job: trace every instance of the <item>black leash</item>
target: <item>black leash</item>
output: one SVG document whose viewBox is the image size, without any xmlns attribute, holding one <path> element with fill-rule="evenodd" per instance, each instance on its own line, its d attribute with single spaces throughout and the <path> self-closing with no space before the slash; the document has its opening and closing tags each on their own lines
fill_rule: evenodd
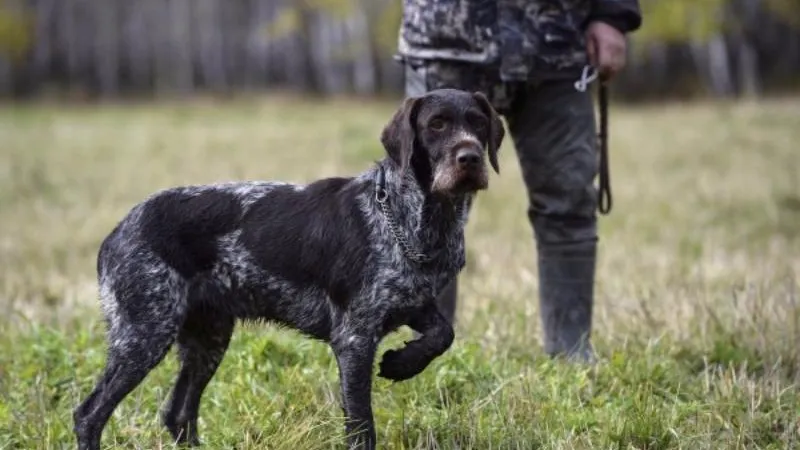
<svg viewBox="0 0 800 450">
<path fill-rule="evenodd" d="M 599 105 L 600 127 L 598 135 L 600 155 L 598 204 L 598 208 L 601 213 L 606 215 L 610 212 L 613 202 L 612 197 L 608 157 L 608 87 L 600 82 L 598 95 L 599 99 Z"/>
<path fill-rule="evenodd" d="M 613 201 L 612 197 L 608 158 L 608 87 L 598 79 L 598 92 L 599 114 L 600 123 L 597 136 L 600 155 L 599 162 L 599 171 L 598 208 L 601 214 L 606 215 L 611 211 Z M 590 66 L 585 66 L 579 80 L 576 81 L 574 85 L 577 90 L 581 92 L 585 92 L 590 82 L 598 78 L 598 72 Z"/>
</svg>

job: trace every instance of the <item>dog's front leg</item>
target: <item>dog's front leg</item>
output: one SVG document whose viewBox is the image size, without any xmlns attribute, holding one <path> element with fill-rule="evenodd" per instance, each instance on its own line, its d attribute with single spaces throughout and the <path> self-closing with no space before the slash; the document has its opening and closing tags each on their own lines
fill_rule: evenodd
<svg viewBox="0 0 800 450">
<path fill-rule="evenodd" d="M 349 449 L 368 450 L 374 450 L 376 445 L 376 438 L 371 401 L 372 370 L 377 344 L 377 340 L 372 333 L 362 333 L 348 332 L 340 334 L 331 344 L 338 364 L 343 408 L 345 415 L 347 440 Z"/>
<path fill-rule="evenodd" d="M 400 381 L 409 379 L 420 373 L 436 358 L 444 353 L 451 345 L 454 339 L 454 331 L 452 326 L 439 311 L 434 301 L 430 301 L 419 313 L 415 315 L 409 323 L 410 327 L 423 335 L 417 339 L 407 343 L 404 347 L 398 350 L 389 350 L 384 353 L 380 365 L 379 376 L 395 381 Z"/>
</svg>

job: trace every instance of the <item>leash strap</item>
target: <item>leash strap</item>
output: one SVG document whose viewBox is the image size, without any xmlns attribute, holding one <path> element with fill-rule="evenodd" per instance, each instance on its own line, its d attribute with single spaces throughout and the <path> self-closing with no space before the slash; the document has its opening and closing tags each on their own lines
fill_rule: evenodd
<svg viewBox="0 0 800 450">
<path fill-rule="evenodd" d="M 611 188 L 609 162 L 608 147 L 608 87 L 600 83 L 598 95 L 599 96 L 600 122 L 600 128 L 598 137 L 600 153 L 598 208 L 603 215 L 607 215 L 611 210 L 613 202 Z"/>
<path fill-rule="evenodd" d="M 608 87 L 600 82 L 598 90 L 599 116 L 600 124 L 597 138 L 600 152 L 599 173 L 598 208 L 601 214 L 606 215 L 611 211 L 613 201 L 611 189 L 608 149 Z M 575 89 L 581 92 L 586 91 L 588 85 L 598 77 L 598 72 L 590 66 L 586 66 L 583 70 L 581 78 L 574 83 Z"/>
</svg>

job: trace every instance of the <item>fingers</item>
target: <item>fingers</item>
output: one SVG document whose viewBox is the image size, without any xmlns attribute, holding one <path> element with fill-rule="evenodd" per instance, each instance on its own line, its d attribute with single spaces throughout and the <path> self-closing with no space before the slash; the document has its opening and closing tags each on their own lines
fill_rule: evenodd
<svg viewBox="0 0 800 450">
<path fill-rule="evenodd" d="M 587 38 L 587 55 L 589 59 L 590 64 L 595 67 L 598 67 L 597 52 L 597 44 L 595 39 L 593 35 L 589 34 Z"/>
<path fill-rule="evenodd" d="M 608 68 L 608 76 L 609 78 L 614 76 L 622 70 L 626 61 L 625 43 L 623 39 L 609 44 L 606 52 L 608 56 L 608 60 L 607 64 Z"/>
<path fill-rule="evenodd" d="M 614 77 L 624 66 L 625 62 L 625 55 L 624 42 L 622 45 L 617 39 L 606 39 L 599 42 L 597 53 L 597 67 L 602 82 L 608 81 Z"/>
<path fill-rule="evenodd" d="M 626 46 L 625 37 L 615 29 L 603 23 L 595 22 L 589 29 L 587 35 L 587 55 L 591 63 L 598 71 L 599 77 L 601 82 L 607 82 L 625 67 L 626 59 Z"/>
</svg>

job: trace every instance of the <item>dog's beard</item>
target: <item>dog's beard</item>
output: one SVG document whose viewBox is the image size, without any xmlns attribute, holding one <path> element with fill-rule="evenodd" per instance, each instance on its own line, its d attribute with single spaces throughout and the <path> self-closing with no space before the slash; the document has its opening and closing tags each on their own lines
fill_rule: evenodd
<svg viewBox="0 0 800 450">
<path fill-rule="evenodd" d="M 470 171 L 465 171 L 451 166 L 447 167 L 438 166 L 434 172 L 431 190 L 434 193 L 446 195 L 453 195 L 467 193 L 485 189 L 488 187 L 488 175 L 485 169 Z"/>
</svg>

